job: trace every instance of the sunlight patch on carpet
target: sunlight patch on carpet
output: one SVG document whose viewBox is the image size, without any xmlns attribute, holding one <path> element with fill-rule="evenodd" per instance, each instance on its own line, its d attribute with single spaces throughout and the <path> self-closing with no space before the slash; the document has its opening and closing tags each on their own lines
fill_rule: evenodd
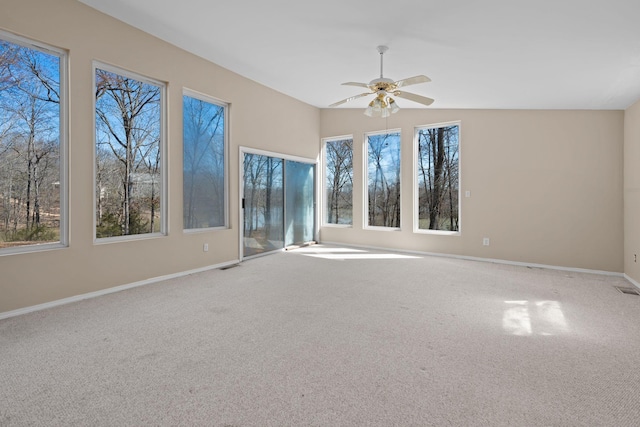
<svg viewBox="0 0 640 427">
<path fill-rule="evenodd" d="M 504 331 L 512 335 L 523 336 L 539 335 L 544 336 L 555 335 L 560 333 L 564 333 L 568 330 L 565 317 L 560 302 L 556 301 L 525 301 L 505 301 L 507 307 L 504 311 L 502 319 L 502 326 Z"/>
</svg>

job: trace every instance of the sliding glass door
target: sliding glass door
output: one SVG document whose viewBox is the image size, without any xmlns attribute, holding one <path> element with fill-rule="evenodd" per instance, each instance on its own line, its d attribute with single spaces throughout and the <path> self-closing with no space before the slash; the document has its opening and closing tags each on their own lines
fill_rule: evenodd
<svg viewBox="0 0 640 427">
<path fill-rule="evenodd" d="M 258 153 L 245 152 L 243 160 L 243 257 L 248 257 L 294 245 L 305 243 L 314 240 L 315 224 L 315 164 L 300 162 Z"/>
<path fill-rule="evenodd" d="M 250 153 L 246 153 L 244 157 L 244 231 L 243 236 L 244 256 L 250 256 L 284 247 L 283 226 L 284 215 L 283 203 L 284 199 L 283 174 L 283 163 L 282 159 Z"/>
<path fill-rule="evenodd" d="M 315 214 L 314 192 L 315 188 L 314 181 L 315 166 L 311 164 L 287 160 L 285 160 L 285 242 L 287 246 L 292 245 L 297 245 L 314 240 Z"/>
</svg>

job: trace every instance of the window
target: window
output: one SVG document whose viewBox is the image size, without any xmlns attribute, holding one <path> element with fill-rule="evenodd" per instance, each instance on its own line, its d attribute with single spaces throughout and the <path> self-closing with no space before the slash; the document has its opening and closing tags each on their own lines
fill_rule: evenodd
<svg viewBox="0 0 640 427">
<path fill-rule="evenodd" d="M 226 149 L 227 145 L 226 130 L 227 106 L 198 94 L 185 91 L 183 98 L 183 221 L 185 229 L 200 229 L 214 227 L 227 227 L 226 178 Z"/>
<path fill-rule="evenodd" d="M 66 194 L 67 183 L 66 164 L 66 128 L 65 124 L 66 98 L 65 94 L 66 64 L 66 55 L 63 51 L 0 32 L 0 252 L 16 252 L 34 250 L 53 245 L 67 245 L 67 217 Z"/>
<path fill-rule="evenodd" d="M 96 115 L 95 156 L 95 233 L 97 239 L 121 236 L 144 235 L 165 232 L 165 203 L 164 166 L 163 120 L 164 84 L 105 66 L 95 67 L 95 111 Z"/>
<path fill-rule="evenodd" d="M 345 139 L 338 139 L 326 140 L 324 146 L 325 182 L 325 223 L 337 225 L 352 225 L 353 169 L 353 138 L 347 138 Z"/>
<path fill-rule="evenodd" d="M 459 123 L 452 123 L 416 128 L 417 172 L 417 225 L 416 230 L 438 230 L 459 232 Z"/>
<path fill-rule="evenodd" d="M 366 139 L 366 150 L 368 187 L 367 198 L 368 212 L 367 225 L 371 227 L 379 227 L 400 228 L 400 176 L 401 166 L 400 162 L 401 144 L 400 131 L 372 134 L 367 134 Z"/>
</svg>

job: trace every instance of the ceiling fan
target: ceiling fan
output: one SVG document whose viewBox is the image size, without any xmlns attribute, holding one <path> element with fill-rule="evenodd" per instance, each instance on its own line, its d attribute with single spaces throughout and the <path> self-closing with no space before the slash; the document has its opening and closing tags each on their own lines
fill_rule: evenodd
<svg viewBox="0 0 640 427">
<path fill-rule="evenodd" d="M 367 88 L 371 91 L 347 98 L 332 104 L 328 107 L 334 107 L 354 100 L 363 97 L 374 94 L 376 95 L 367 108 L 364 114 L 371 117 L 386 117 L 400 110 L 394 99 L 390 95 L 420 103 L 427 106 L 432 104 L 434 100 L 430 98 L 415 94 L 401 91 L 399 89 L 410 85 L 429 82 L 431 81 L 426 75 L 420 75 L 396 81 L 383 77 L 383 55 L 388 50 L 388 46 L 378 46 L 377 49 L 380 55 L 380 78 L 375 79 L 368 83 L 350 82 L 341 83 L 342 85 L 363 87 Z"/>
</svg>

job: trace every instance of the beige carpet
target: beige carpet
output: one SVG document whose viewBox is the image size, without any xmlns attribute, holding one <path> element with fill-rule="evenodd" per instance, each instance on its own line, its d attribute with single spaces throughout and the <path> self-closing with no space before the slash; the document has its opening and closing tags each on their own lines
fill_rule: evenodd
<svg viewBox="0 0 640 427">
<path fill-rule="evenodd" d="M 419 257 L 318 245 L 250 260 L 235 268 L 206 272 L 0 321 L 0 426 L 426 426 L 490 425 L 495 426 L 640 426 L 640 297 L 619 293 L 613 286 L 632 286 L 622 278 L 434 257 Z"/>
</svg>

